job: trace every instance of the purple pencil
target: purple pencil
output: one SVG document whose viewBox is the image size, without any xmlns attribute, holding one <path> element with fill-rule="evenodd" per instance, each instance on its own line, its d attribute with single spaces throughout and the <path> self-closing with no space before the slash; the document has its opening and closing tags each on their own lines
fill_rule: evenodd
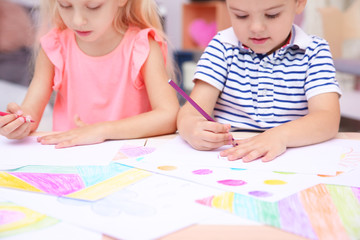
<svg viewBox="0 0 360 240">
<path fill-rule="evenodd" d="M 168 82 L 172 87 L 188 101 L 195 109 L 205 117 L 208 121 L 212 121 L 215 122 L 215 120 L 210 116 L 194 101 L 173 81 L 170 79 Z"/>
<path fill-rule="evenodd" d="M 209 121 L 215 122 L 215 120 L 209 115 L 193 100 L 173 81 L 170 78 L 168 82 L 179 94 L 181 94 L 198 112 L 200 113 Z M 234 146 L 238 145 L 235 142 L 234 138 L 232 138 L 232 145 Z"/>
</svg>

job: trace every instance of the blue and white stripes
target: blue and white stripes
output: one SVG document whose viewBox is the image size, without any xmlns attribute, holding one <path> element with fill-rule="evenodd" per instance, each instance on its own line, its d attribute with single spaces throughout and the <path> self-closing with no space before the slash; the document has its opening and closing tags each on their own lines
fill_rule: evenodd
<svg viewBox="0 0 360 240">
<path fill-rule="evenodd" d="M 236 38 L 232 28 L 219 32 L 209 44 L 198 63 L 195 79 L 199 79 L 212 85 L 221 91 L 220 95 L 214 110 L 214 117 L 218 122 L 229 123 L 235 128 L 246 129 L 264 130 L 301 117 L 308 113 L 308 99 L 321 93 L 334 92 L 341 94 L 338 84 L 335 79 L 335 71 L 329 47 L 326 41 L 318 37 L 306 35 L 300 28 L 294 25 L 290 44 L 269 55 L 260 57 L 253 51 L 243 48 Z"/>
</svg>

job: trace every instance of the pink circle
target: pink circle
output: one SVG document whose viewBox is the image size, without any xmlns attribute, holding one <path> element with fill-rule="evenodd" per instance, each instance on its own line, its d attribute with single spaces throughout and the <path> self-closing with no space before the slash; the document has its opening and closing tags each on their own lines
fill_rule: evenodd
<svg viewBox="0 0 360 240">
<path fill-rule="evenodd" d="M 245 181 L 241 180 L 228 179 L 226 180 L 222 180 L 218 181 L 218 183 L 229 186 L 241 186 L 247 184 Z"/>
<path fill-rule="evenodd" d="M 196 170 L 191 173 L 193 173 L 197 175 L 207 175 L 213 173 L 213 171 L 209 169 L 198 169 L 200 170 Z"/>
</svg>

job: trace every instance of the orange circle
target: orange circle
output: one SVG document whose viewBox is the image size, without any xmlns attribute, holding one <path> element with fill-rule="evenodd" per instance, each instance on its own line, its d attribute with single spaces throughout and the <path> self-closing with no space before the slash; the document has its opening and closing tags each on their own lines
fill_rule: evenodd
<svg viewBox="0 0 360 240">
<path fill-rule="evenodd" d="M 173 166 L 159 166 L 158 169 L 161 170 L 168 171 L 172 171 L 177 169 L 177 167 Z"/>
</svg>

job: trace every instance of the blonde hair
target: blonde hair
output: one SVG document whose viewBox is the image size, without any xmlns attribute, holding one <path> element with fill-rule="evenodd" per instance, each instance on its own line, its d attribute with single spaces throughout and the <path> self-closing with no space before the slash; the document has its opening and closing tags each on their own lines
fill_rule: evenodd
<svg viewBox="0 0 360 240">
<path fill-rule="evenodd" d="M 119 33 L 124 34 L 130 25 L 139 27 L 141 29 L 150 28 L 154 28 L 159 36 L 165 41 L 168 42 L 168 40 L 164 31 L 161 20 L 158 10 L 156 2 L 153 0 L 127 0 L 126 4 L 122 7 L 119 8 L 117 13 L 114 19 L 114 27 Z M 40 11 L 40 15 L 39 36 L 43 35 L 53 27 L 57 27 L 58 29 L 63 30 L 67 28 L 60 16 L 59 11 L 58 13 L 57 5 L 55 0 L 41 0 Z M 168 51 L 168 55 L 166 65 L 170 77 L 175 78 L 173 63 L 173 59 L 169 53 L 171 51 Z"/>
</svg>

